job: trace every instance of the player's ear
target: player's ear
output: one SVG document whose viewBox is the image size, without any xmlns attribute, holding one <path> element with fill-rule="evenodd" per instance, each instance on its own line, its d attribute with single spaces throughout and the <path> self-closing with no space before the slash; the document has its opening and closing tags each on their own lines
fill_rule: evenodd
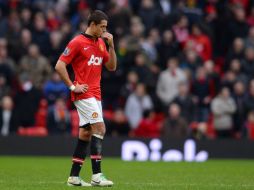
<svg viewBox="0 0 254 190">
<path fill-rule="evenodd" d="M 90 24 L 90 26 L 96 26 L 96 24 L 93 20 Z"/>
</svg>

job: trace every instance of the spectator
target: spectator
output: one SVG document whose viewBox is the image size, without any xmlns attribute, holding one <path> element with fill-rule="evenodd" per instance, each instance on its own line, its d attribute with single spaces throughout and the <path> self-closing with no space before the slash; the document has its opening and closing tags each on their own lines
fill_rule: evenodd
<svg viewBox="0 0 254 190">
<path fill-rule="evenodd" d="M 188 84 L 185 82 L 183 82 L 179 84 L 178 88 L 179 94 L 174 98 L 173 103 L 177 104 L 180 107 L 181 111 L 181 117 L 185 119 L 187 122 L 191 122 L 195 120 L 197 116 L 196 115 L 197 110 L 197 106 L 194 98 L 190 93 Z"/>
<path fill-rule="evenodd" d="M 159 15 L 159 11 L 155 5 L 153 0 L 142 0 L 141 3 L 141 7 L 140 7 L 138 15 L 141 17 L 143 24 L 144 22 L 146 33 L 155 26 L 158 20 Z"/>
<path fill-rule="evenodd" d="M 241 137 L 244 131 L 245 117 L 246 119 L 245 113 L 245 109 L 244 105 L 247 94 L 246 91 L 246 87 L 245 83 L 241 81 L 237 81 L 234 85 L 233 91 L 232 95 L 236 104 L 236 111 L 233 116 L 234 126 L 233 131 L 235 136 L 237 137 Z"/>
<path fill-rule="evenodd" d="M 236 105 L 234 101 L 230 96 L 230 92 L 229 88 L 223 86 L 219 94 L 212 100 L 211 105 L 211 109 L 214 116 L 214 126 L 218 137 L 220 138 L 231 137 L 232 133 L 233 125 L 233 121 L 232 117 L 234 113 L 236 110 Z"/>
<path fill-rule="evenodd" d="M 179 51 L 179 46 L 175 39 L 173 32 L 170 30 L 165 30 L 163 33 L 162 39 L 160 45 L 159 43 L 158 51 L 160 56 L 158 62 L 159 65 L 162 70 L 166 69 L 166 64 L 168 59 L 177 56 Z"/>
<path fill-rule="evenodd" d="M 249 82 L 248 89 L 248 93 L 244 100 L 244 110 L 245 118 L 246 120 L 248 115 L 253 109 L 254 111 L 254 79 L 253 79 Z"/>
<path fill-rule="evenodd" d="M 246 130 L 248 139 L 254 140 L 254 111 L 250 111 L 252 112 L 249 112 L 247 119 L 246 126 Z"/>
<path fill-rule="evenodd" d="M 143 114 L 144 110 L 153 108 L 153 103 L 151 97 L 147 94 L 146 90 L 146 86 L 142 83 L 139 83 L 136 87 L 135 91 L 128 97 L 125 108 L 125 113 L 131 128 L 132 129 L 133 129 L 137 128 L 143 116 Z"/>
<path fill-rule="evenodd" d="M 34 43 L 38 46 L 40 51 L 44 56 L 48 56 L 50 53 L 50 41 L 49 34 L 46 28 L 46 21 L 44 16 L 42 12 L 37 12 L 34 17 L 34 28 L 32 32 L 32 36 L 33 42 Z"/>
<path fill-rule="evenodd" d="M 237 80 L 237 78 L 235 72 L 234 72 L 230 70 L 228 70 L 221 79 L 221 86 L 225 86 L 229 88 L 231 92 L 232 90 L 233 92 L 233 88 L 234 84 Z"/>
<path fill-rule="evenodd" d="M 49 56 L 50 65 L 53 67 L 57 61 L 59 55 L 64 51 L 64 47 L 62 43 L 62 33 L 58 31 L 54 31 L 50 33 L 50 40 L 51 48 L 50 52 L 51 52 Z"/>
<path fill-rule="evenodd" d="M 163 105 L 163 106 L 167 107 L 178 94 L 178 88 L 179 83 L 184 82 L 186 81 L 186 77 L 184 73 L 178 66 L 178 59 L 176 58 L 170 58 L 168 61 L 168 68 L 160 73 L 157 85 L 157 89 L 156 90 L 157 94 Z"/>
<path fill-rule="evenodd" d="M 4 77 L 1 73 L 0 76 L 0 101 L 4 96 L 11 95 L 11 88 L 7 83 L 5 76 Z"/>
<path fill-rule="evenodd" d="M 119 108 L 114 111 L 113 118 L 112 120 L 108 122 L 107 134 L 115 137 L 122 136 L 128 136 L 130 129 L 130 127 L 127 121 L 127 119 L 124 114 L 124 110 L 120 108 Z"/>
<path fill-rule="evenodd" d="M 249 30 L 248 36 L 245 38 L 245 47 L 250 47 L 254 48 L 254 24 Z M 253 8 L 253 13 L 254 11 L 254 6 Z"/>
<path fill-rule="evenodd" d="M 242 60 L 244 57 L 244 42 L 242 38 L 237 38 L 235 39 L 234 39 L 233 43 L 232 48 L 230 48 L 226 56 L 226 58 L 223 70 L 226 71 L 229 69 L 231 60 L 236 59 Z"/>
<path fill-rule="evenodd" d="M 49 107 L 48 111 L 47 120 L 47 126 L 49 133 L 50 134 L 54 135 L 61 134 L 70 134 L 71 125 L 70 116 L 69 110 L 68 110 L 64 99 L 60 98 L 58 98 L 53 105 Z"/>
<path fill-rule="evenodd" d="M 197 68 L 201 66 L 202 66 L 202 61 L 200 57 L 198 55 L 194 50 L 187 50 L 183 52 L 183 56 L 181 61 L 180 66 L 182 69 L 187 70 L 191 72 L 191 74 L 195 76 Z"/>
<path fill-rule="evenodd" d="M 121 87 L 120 92 L 120 93 L 123 103 L 125 103 L 129 95 L 134 92 L 135 89 L 138 83 L 139 79 L 137 73 L 133 71 L 130 71 L 127 76 L 127 80 L 125 84 Z"/>
<path fill-rule="evenodd" d="M 141 47 L 143 51 L 144 51 L 150 61 L 151 60 L 153 62 L 155 62 L 157 59 L 158 54 L 157 56 L 156 42 L 155 39 L 151 36 L 149 35 L 148 37 L 141 42 Z"/>
<path fill-rule="evenodd" d="M 175 105 L 174 103 L 170 105 L 168 111 L 168 115 L 165 120 L 162 126 L 161 136 L 168 139 L 173 138 L 187 138 L 188 136 L 188 125 L 186 120 L 181 117 L 181 111 L 180 107 L 176 104 Z"/>
<path fill-rule="evenodd" d="M 9 86 L 11 86 L 14 78 L 14 76 L 16 69 L 14 61 L 10 58 L 8 56 L 7 44 L 7 40 L 3 38 L 0 38 L 0 74 L 4 76 L 5 77 L 7 81 L 6 81 Z"/>
<path fill-rule="evenodd" d="M 140 18 L 135 16 L 131 18 L 130 33 L 131 34 L 126 37 L 127 43 L 128 45 L 127 50 L 131 52 L 135 52 L 140 50 L 140 43 L 141 37 L 143 37 L 144 30 L 144 26 Z"/>
<path fill-rule="evenodd" d="M 2 99 L 1 97 L 0 115 L 0 136 L 7 136 L 12 133 L 15 133 L 17 129 L 16 122 L 15 114 L 13 108 L 13 101 L 11 97 L 9 96 L 4 96 Z"/>
<path fill-rule="evenodd" d="M 232 59 L 234 60 L 231 60 L 230 65 L 230 69 L 229 67 L 230 71 L 232 71 L 233 72 L 237 79 L 238 80 L 243 81 L 246 85 L 248 82 L 248 78 L 245 71 L 244 73 L 243 70 L 243 64 L 239 61 L 241 60 L 236 59 Z"/>
<path fill-rule="evenodd" d="M 203 32 L 200 25 L 196 24 L 195 23 L 192 27 L 192 33 L 187 40 L 184 45 L 184 49 L 197 51 L 197 53 L 202 59 L 204 61 L 210 60 L 212 57 L 212 46 L 210 38 Z"/>
<path fill-rule="evenodd" d="M 32 17 L 32 13 L 30 9 L 25 7 L 25 8 L 22 9 L 20 14 L 21 24 L 23 28 L 28 28 L 26 29 L 30 31 L 32 28 L 32 20 L 31 22 Z"/>
<path fill-rule="evenodd" d="M 204 68 L 205 67 L 199 67 L 197 70 L 197 72 L 194 80 L 192 86 L 192 91 L 195 101 L 195 103 L 196 101 L 198 106 L 197 113 L 197 121 L 200 122 L 205 122 L 208 120 L 209 114 L 209 107 L 211 100 L 212 96 L 211 95 L 211 86 L 207 76 L 206 71 Z"/>
<path fill-rule="evenodd" d="M 16 10 L 12 10 L 9 15 L 7 29 L 5 35 L 5 37 L 8 41 L 8 47 L 9 53 L 8 53 L 12 59 L 17 60 L 17 55 L 16 53 L 19 49 L 17 41 L 19 41 L 20 37 L 21 29 L 21 24 L 19 16 L 17 11 Z"/>
<path fill-rule="evenodd" d="M 119 38 L 119 37 L 127 35 L 129 33 L 129 29 L 130 23 L 131 14 L 130 10 L 126 7 L 122 7 L 118 5 L 117 6 L 117 1 L 111 3 L 111 6 L 109 10 L 109 14 L 108 14 L 110 18 L 109 18 L 111 22 L 109 23 L 108 27 L 109 31 L 111 31 L 114 36 L 115 39 Z"/>
<path fill-rule="evenodd" d="M 134 131 L 134 136 L 136 137 L 159 138 L 160 136 L 160 127 L 161 127 L 159 122 L 157 120 L 156 122 L 155 113 L 153 110 L 145 110 L 143 114 L 143 118 L 140 122 L 138 126 Z"/>
<path fill-rule="evenodd" d="M 58 98 L 62 98 L 63 100 L 67 100 L 67 99 L 69 95 L 69 90 L 62 80 L 61 79 L 57 72 L 55 72 L 52 74 L 52 78 L 46 82 L 43 88 L 44 95 L 47 100 L 49 105 L 53 104 Z"/>
<path fill-rule="evenodd" d="M 48 80 L 52 72 L 52 68 L 49 63 L 48 59 L 42 55 L 40 53 L 38 46 L 34 44 L 29 45 L 28 54 L 22 57 L 22 58 L 19 65 L 19 75 L 26 74 L 31 77 L 31 79 L 36 87 L 40 89 L 41 89 L 45 81 Z"/>
<path fill-rule="evenodd" d="M 215 65 L 213 61 L 211 60 L 209 60 L 204 63 L 204 67 L 205 71 L 207 74 L 208 79 L 211 86 L 211 91 L 212 91 L 211 93 L 213 97 L 219 92 L 220 84 L 221 86 L 220 82 L 220 78 L 219 74 L 215 71 Z"/>
<path fill-rule="evenodd" d="M 14 98 L 15 112 L 17 115 L 17 123 L 18 127 L 30 127 L 34 125 L 35 123 L 35 113 L 37 112 L 40 100 L 42 96 L 42 95 L 41 91 L 36 88 L 33 84 L 28 75 L 24 74 L 20 76 L 20 84 L 21 88 L 17 93 Z"/>
<path fill-rule="evenodd" d="M 249 27 L 246 21 L 246 14 L 244 8 L 238 5 L 234 5 L 232 9 L 233 15 L 233 19 L 228 22 L 228 35 L 226 36 L 224 36 L 228 38 L 229 45 L 231 45 L 231 41 L 232 43 L 234 39 L 240 37 L 238 38 L 243 38 L 247 36 L 249 28 Z"/>
<path fill-rule="evenodd" d="M 181 44 L 182 47 L 189 37 L 188 24 L 189 26 L 188 19 L 185 15 L 180 15 L 176 23 L 173 27 L 174 34 L 176 37 L 176 41 Z"/>
<path fill-rule="evenodd" d="M 19 44 L 16 46 L 18 46 L 16 50 L 15 50 L 16 52 L 16 57 L 18 62 L 22 57 L 24 55 L 28 53 L 28 49 L 32 42 L 32 35 L 30 30 L 26 29 L 22 29 L 21 32 L 20 40 L 17 40 L 19 41 L 15 43 Z"/>
<path fill-rule="evenodd" d="M 56 13 L 54 9 L 48 9 L 46 13 L 46 24 L 47 28 L 50 32 L 58 29 L 60 24 L 59 19 L 58 21 Z"/>
<path fill-rule="evenodd" d="M 150 68 L 151 68 L 151 64 L 145 55 L 146 54 L 140 53 L 138 53 L 135 57 L 135 64 L 132 69 L 132 70 L 138 74 L 139 81 L 145 84 L 147 87 L 152 88 L 156 85 L 155 83 L 155 79 L 153 74 Z"/>
<path fill-rule="evenodd" d="M 251 77 L 252 79 L 254 75 L 254 48 L 250 47 L 247 47 L 245 51 L 245 59 L 244 59 L 242 64 L 243 66 L 243 70 L 246 75 L 250 81 Z"/>
</svg>

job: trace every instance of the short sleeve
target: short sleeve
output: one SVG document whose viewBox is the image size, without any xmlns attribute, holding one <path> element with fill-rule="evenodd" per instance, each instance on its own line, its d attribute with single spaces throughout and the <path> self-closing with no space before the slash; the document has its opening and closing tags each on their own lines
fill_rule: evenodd
<svg viewBox="0 0 254 190">
<path fill-rule="evenodd" d="M 59 58 L 59 60 L 60 60 L 66 63 L 66 64 L 70 64 L 77 55 L 78 53 L 78 42 L 75 40 L 71 40 L 73 41 L 70 41 L 68 45 L 67 45 L 65 49 Z"/>
</svg>

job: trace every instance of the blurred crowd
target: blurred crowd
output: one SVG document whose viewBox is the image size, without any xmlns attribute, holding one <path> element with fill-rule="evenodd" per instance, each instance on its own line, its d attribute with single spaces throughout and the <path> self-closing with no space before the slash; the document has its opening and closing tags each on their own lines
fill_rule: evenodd
<svg viewBox="0 0 254 190">
<path fill-rule="evenodd" d="M 105 122 L 107 126 L 107 135 L 114 136 L 180 138 L 185 138 L 189 137 L 198 139 L 213 138 L 245 138 L 254 139 L 254 0 L 99 0 L 0 0 L 0 135 L 5 136 L 11 134 L 41 136 L 60 134 L 77 136 L 78 126 L 78 116 L 69 99 L 69 91 L 54 70 L 54 65 L 70 39 L 86 29 L 88 15 L 91 10 L 98 9 L 105 11 L 109 15 L 108 31 L 114 35 L 115 47 L 118 59 L 118 67 L 116 72 L 102 71 L 102 92 Z M 73 78 L 72 68 L 67 68 Z"/>
</svg>

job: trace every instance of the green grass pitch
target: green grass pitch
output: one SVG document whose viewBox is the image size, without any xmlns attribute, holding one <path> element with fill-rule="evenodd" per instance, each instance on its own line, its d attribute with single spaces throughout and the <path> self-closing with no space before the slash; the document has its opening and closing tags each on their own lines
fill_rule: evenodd
<svg viewBox="0 0 254 190">
<path fill-rule="evenodd" d="M 70 187 L 66 186 L 66 180 L 68 176 L 71 163 L 70 158 L 64 157 L 14 157 L 0 156 L 0 190 L 59 190 L 82 189 L 103 189 L 124 190 L 158 190 L 162 189 L 177 190 L 207 189 L 216 190 L 221 189 L 225 190 L 230 189 L 240 190 L 245 189 L 254 190 L 254 160 L 210 160 L 204 163 L 190 163 L 182 162 L 178 163 L 166 162 L 124 162 L 119 159 L 115 159 L 105 158 L 102 164 L 104 172 L 108 178 L 113 180 L 115 184 L 113 187 L 102 188 L 96 187 L 86 188 L 88 187 Z M 91 166 L 90 161 L 88 158 L 81 172 L 81 176 L 87 181 L 90 181 L 91 173 Z"/>
</svg>

